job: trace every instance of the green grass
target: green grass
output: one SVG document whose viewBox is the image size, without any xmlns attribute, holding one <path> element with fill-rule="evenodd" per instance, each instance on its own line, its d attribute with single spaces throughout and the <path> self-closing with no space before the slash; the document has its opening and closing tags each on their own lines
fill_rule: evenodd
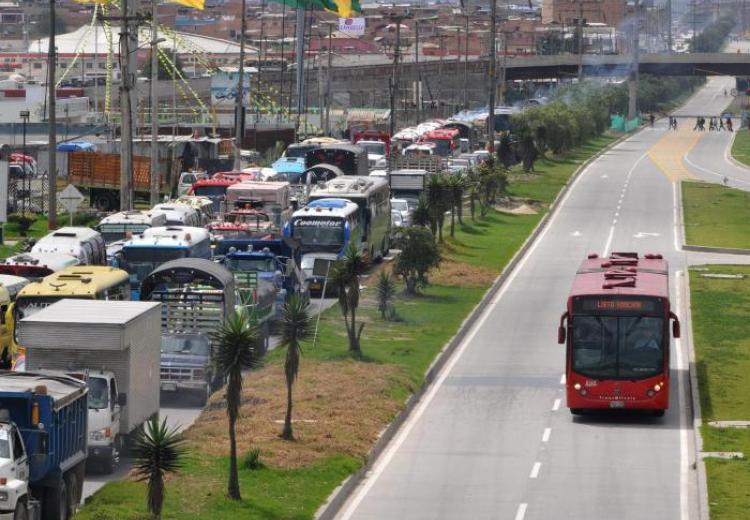
<svg viewBox="0 0 750 520">
<path fill-rule="evenodd" d="M 399 366 L 409 378 L 393 382 L 386 392 L 388 398 L 405 399 L 423 380 L 425 371 L 471 310 L 480 300 L 494 278 L 519 248 L 547 209 L 535 215 L 509 215 L 492 211 L 486 218 L 473 221 L 468 213 L 464 215 L 464 225 L 457 225 L 455 237 L 449 238 L 449 226 L 445 225 L 443 253 L 446 258 L 476 270 L 482 275 L 467 284 L 468 276 L 443 277 L 440 284 L 431 285 L 415 298 L 398 297 L 395 303 L 399 321 L 382 322 L 370 295 L 372 288 L 365 288 L 358 316 L 366 324 L 361 340 L 364 362 Z M 242 470 L 243 502 L 233 504 L 225 498 L 226 460 L 192 456 L 201 461 L 190 460 L 177 478 L 167 485 L 167 499 L 163 519 L 226 518 L 292 519 L 311 518 L 323 501 L 344 478 L 360 467 L 362 461 L 342 454 L 300 469 L 268 468 L 253 472 Z M 531 199 L 550 202 L 580 163 L 612 141 L 612 137 L 598 139 L 577 152 L 557 161 L 539 161 L 537 173 L 513 188 Z M 123 519 L 133 520 L 145 517 L 144 485 L 127 481 L 108 484 L 90 500 L 78 517 L 87 520 Z M 305 347 L 305 360 L 334 361 L 349 359 L 347 339 L 338 305 L 322 314 L 317 344 Z M 285 355 L 281 349 L 269 354 L 269 364 Z M 304 379 L 304 363 L 300 376 Z"/>
<path fill-rule="evenodd" d="M 704 424 L 702 431 L 705 451 L 740 451 L 750 457 L 750 430 L 718 429 L 707 426 L 707 422 L 717 420 L 750 420 L 750 397 L 747 386 L 747 375 L 750 371 L 750 322 L 747 318 L 747 311 L 750 307 L 750 266 L 717 266 L 708 266 L 709 271 L 690 271 L 693 328 L 700 399 Z M 713 520 L 745 519 L 750 506 L 750 461 L 706 459 L 711 516 Z M 705 278 L 699 275 L 706 273 L 745 274 L 745 279 L 725 279 Z"/>
<path fill-rule="evenodd" d="M 690 182 L 682 182 L 685 233 L 687 244 L 694 245 L 746 249 L 750 249 L 750 228 L 748 224 L 750 220 L 750 193 L 748 192 L 713 184 Z"/>
<path fill-rule="evenodd" d="M 750 130 L 746 129 L 738 129 L 731 151 L 732 155 L 736 160 L 745 165 L 750 166 Z M 739 126 L 739 117 L 732 118 L 734 123 L 736 121 L 735 125 Z"/>
<path fill-rule="evenodd" d="M 329 458 L 301 469 L 287 470 L 271 469 L 247 470 L 240 465 L 239 474 L 242 500 L 238 502 L 227 500 L 225 493 L 225 480 L 228 473 L 228 458 L 200 459 L 192 454 L 181 471 L 192 476 L 192 482 L 181 481 L 181 487 L 167 484 L 166 497 L 162 518 L 179 520 L 202 519 L 222 520 L 247 519 L 311 519 L 318 507 L 338 484 L 360 466 L 360 462 L 350 457 L 343 456 Z M 76 520 L 140 520 L 149 518 L 145 506 L 145 483 L 129 481 L 119 481 L 107 485 L 98 493 L 87 501 L 86 505 L 76 516 Z"/>
</svg>

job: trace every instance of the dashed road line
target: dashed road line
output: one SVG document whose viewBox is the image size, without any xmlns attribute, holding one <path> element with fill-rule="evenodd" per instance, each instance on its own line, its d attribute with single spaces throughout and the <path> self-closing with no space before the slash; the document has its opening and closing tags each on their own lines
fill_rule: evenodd
<svg viewBox="0 0 750 520">
<path fill-rule="evenodd" d="M 527 503 L 521 503 L 519 505 L 515 515 L 514 520 L 523 520 L 525 516 L 528 505 Z"/>
<path fill-rule="evenodd" d="M 555 400 L 552 407 L 552 411 L 555 411 L 559 410 L 561 403 L 561 399 L 557 398 L 559 399 L 555 399 Z"/>
<path fill-rule="evenodd" d="M 548 427 L 547 429 L 546 427 L 543 433 L 542 440 L 543 443 L 547 443 L 549 441 L 551 434 L 551 428 Z M 559 399 L 557 401 L 559 404 Z"/>
<path fill-rule="evenodd" d="M 541 462 L 535 462 L 530 473 L 529 478 L 532 479 L 536 479 L 538 478 L 541 467 Z"/>
<path fill-rule="evenodd" d="M 563 385 L 565 384 L 566 380 L 566 374 L 562 374 L 562 375 L 560 379 L 560 384 Z"/>
</svg>

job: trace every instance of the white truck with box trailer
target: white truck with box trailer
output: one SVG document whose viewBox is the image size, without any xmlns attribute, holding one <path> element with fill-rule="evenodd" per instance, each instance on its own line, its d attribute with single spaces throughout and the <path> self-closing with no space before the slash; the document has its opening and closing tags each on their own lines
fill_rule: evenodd
<svg viewBox="0 0 750 520">
<path fill-rule="evenodd" d="M 26 356 L 27 371 L 52 370 L 64 372 L 86 380 L 89 388 L 88 413 L 88 461 L 99 465 L 110 474 L 117 465 L 120 451 L 127 447 L 128 437 L 147 420 L 158 413 L 160 404 L 159 367 L 160 363 L 161 307 L 159 303 L 146 302 L 63 299 L 19 322 L 18 333 L 20 342 L 27 347 Z"/>
</svg>

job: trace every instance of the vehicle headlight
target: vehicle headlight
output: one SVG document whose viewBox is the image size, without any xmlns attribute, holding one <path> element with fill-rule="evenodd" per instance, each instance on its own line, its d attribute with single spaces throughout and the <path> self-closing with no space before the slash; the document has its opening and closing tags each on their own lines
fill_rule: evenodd
<svg viewBox="0 0 750 520">
<path fill-rule="evenodd" d="M 112 434 L 110 426 L 102 429 L 96 430 L 89 433 L 89 439 L 93 441 L 102 441 L 111 438 Z"/>
<path fill-rule="evenodd" d="M 6 502 L 8 499 L 8 493 L 5 491 L 0 491 L 0 502 Z"/>
</svg>

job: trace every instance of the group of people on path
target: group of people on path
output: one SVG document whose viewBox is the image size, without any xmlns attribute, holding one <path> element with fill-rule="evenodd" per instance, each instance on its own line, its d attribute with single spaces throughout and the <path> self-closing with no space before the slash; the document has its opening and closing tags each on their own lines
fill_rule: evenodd
<svg viewBox="0 0 750 520">
<path fill-rule="evenodd" d="M 724 120 L 722 117 L 710 117 L 709 122 L 709 131 L 720 131 L 727 130 L 733 133 L 733 125 L 731 117 L 727 116 Z M 706 121 L 705 117 L 698 116 L 693 130 L 696 131 L 705 131 L 705 127 Z"/>
</svg>

